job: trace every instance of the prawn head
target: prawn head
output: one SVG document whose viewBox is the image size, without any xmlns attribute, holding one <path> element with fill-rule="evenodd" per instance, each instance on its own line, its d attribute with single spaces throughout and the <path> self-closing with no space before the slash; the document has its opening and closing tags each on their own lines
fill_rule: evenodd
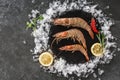
<svg viewBox="0 0 120 80">
<path fill-rule="evenodd" d="M 58 45 L 58 43 L 61 39 L 66 38 L 66 37 L 68 33 L 65 31 L 66 32 L 61 32 L 57 33 L 51 37 L 55 37 L 51 44 L 51 48 L 52 50 L 52 46 L 55 41 L 57 42 Z"/>
</svg>

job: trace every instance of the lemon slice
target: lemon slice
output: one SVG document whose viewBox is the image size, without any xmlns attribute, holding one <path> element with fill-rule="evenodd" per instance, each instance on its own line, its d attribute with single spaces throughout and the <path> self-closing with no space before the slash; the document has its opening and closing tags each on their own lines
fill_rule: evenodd
<svg viewBox="0 0 120 80">
<path fill-rule="evenodd" d="M 94 43 L 91 48 L 91 51 L 94 56 L 99 56 L 103 55 L 103 48 L 101 44 L 99 43 Z"/>
<path fill-rule="evenodd" d="M 39 60 L 40 64 L 44 66 L 48 66 L 52 65 L 53 61 L 53 55 L 51 53 L 47 52 L 45 52 L 41 53 L 41 55 L 39 56 Z"/>
</svg>

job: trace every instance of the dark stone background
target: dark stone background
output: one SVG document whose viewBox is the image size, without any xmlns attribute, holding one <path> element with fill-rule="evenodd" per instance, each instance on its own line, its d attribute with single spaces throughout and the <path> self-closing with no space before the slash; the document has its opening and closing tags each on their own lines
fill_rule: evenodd
<svg viewBox="0 0 120 80">
<path fill-rule="evenodd" d="M 41 13 L 44 13 L 45 11 L 48 7 L 49 2 L 52 2 L 52 0 L 35 0 L 35 2 L 33 4 L 31 0 L 0 0 L 0 80 L 68 80 L 67 78 L 59 77 L 56 76 L 56 74 L 50 74 L 45 72 L 41 69 L 39 68 L 39 64 L 32 61 L 32 55 L 29 49 L 33 49 L 34 47 L 33 37 L 29 34 L 31 34 L 31 30 L 25 30 L 25 24 L 28 19 L 28 15 L 31 11 L 33 9 L 39 9 Z M 116 43 L 117 41 L 117 46 L 120 47 L 120 35 L 119 37 L 120 29 L 120 9 L 119 11 L 120 5 L 120 0 L 92 0 L 96 3 L 100 5 L 98 6 L 109 16 L 115 20 L 115 25 L 111 27 L 112 34 L 117 38 Z M 120 56 L 119 54 L 120 52 L 116 51 L 115 53 L 116 55 L 113 59 L 110 64 L 104 65 L 102 65 L 103 69 L 105 70 L 105 72 L 100 78 L 103 80 L 119 80 L 120 78 Z M 86 80 L 98 80 L 91 76 L 87 79 L 83 79 Z M 110 5 L 110 9 L 105 9 L 106 6 Z M 23 43 L 24 39 L 26 42 L 26 44 Z M 41 6 L 41 2 L 44 2 L 43 6 L 42 4 Z M 108 14 L 112 12 L 112 16 Z"/>
</svg>

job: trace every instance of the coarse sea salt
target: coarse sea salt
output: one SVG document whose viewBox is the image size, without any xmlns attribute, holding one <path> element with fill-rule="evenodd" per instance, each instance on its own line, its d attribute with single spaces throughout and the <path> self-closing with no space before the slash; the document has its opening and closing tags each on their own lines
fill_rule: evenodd
<svg viewBox="0 0 120 80">
<path fill-rule="evenodd" d="M 57 73 L 64 76 L 65 77 L 69 77 L 69 75 L 74 74 L 75 74 L 80 77 L 87 77 L 90 75 L 88 74 L 94 73 L 94 68 L 96 68 L 98 64 L 102 64 L 109 63 L 113 57 L 114 51 L 111 52 L 109 49 L 112 47 L 113 48 L 116 48 L 116 46 L 115 42 L 109 42 L 109 39 L 114 39 L 112 35 L 111 36 L 111 31 L 109 31 L 110 27 L 111 26 L 113 25 L 113 21 L 109 18 L 103 15 L 106 15 L 100 9 L 96 9 L 98 6 L 98 4 L 96 5 L 91 4 L 91 2 L 87 2 L 86 0 L 81 0 L 69 2 L 68 0 L 65 1 L 61 3 L 60 1 L 53 1 L 53 3 L 51 3 L 50 2 L 49 7 L 43 15 L 44 19 L 41 21 L 38 20 L 37 23 L 37 30 L 33 31 L 32 33 L 35 39 L 34 40 L 35 44 L 34 53 L 32 54 L 36 54 L 33 57 L 34 61 L 38 60 L 37 57 L 40 56 L 36 53 L 40 53 L 47 50 L 51 51 L 49 46 L 48 43 L 49 37 L 49 33 L 51 25 L 49 24 L 52 20 L 52 18 L 56 18 L 54 17 L 61 15 L 64 11 L 68 11 L 76 9 L 85 11 L 86 12 L 90 13 L 97 19 L 100 24 L 102 24 L 104 25 L 101 25 L 102 31 L 106 36 L 106 43 L 104 56 L 100 57 L 97 57 L 92 60 L 88 61 L 90 62 L 75 64 L 70 64 L 66 62 L 67 61 L 61 58 L 57 58 L 54 60 L 54 64 L 47 68 L 40 65 L 40 67 L 47 71 L 51 73 Z M 36 10 L 32 10 L 32 14 L 28 16 L 33 16 L 31 17 L 35 18 L 37 13 L 39 13 L 40 12 Z M 101 76 L 104 71 L 100 70 L 99 70 L 99 73 Z M 97 77 L 97 75 L 95 74 L 92 75 L 95 77 Z M 112 49 L 114 50 L 116 49 Z"/>
<path fill-rule="evenodd" d="M 104 73 L 104 70 L 103 70 L 99 68 L 98 69 L 98 74 L 101 75 Z"/>
<path fill-rule="evenodd" d="M 22 44 L 26 44 L 26 41 L 25 40 L 21 41 L 24 43 Z"/>
</svg>

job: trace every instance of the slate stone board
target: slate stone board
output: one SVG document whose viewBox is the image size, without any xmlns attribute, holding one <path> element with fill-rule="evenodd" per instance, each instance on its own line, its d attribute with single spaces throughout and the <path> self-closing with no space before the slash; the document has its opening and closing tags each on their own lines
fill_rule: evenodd
<svg viewBox="0 0 120 80">
<path fill-rule="evenodd" d="M 68 80 L 67 78 L 61 77 L 56 76 L 56 74 L 50 74 L 45 72 L 41 69 L 39 68 L 39 64 L 34 62 L 33 63 L 31 51 L 29 50 L 34 48 L 34 44 L 33 37 L 31 37 L 31 30 L 25 30 L 25 24 L 28 19 L 28 15 L 31 11 L 32 9 L 36 9 L 40 10 L 41 13 L 44 13 L 48 7 L 49 2 L 52 2 L 52 0 L 33 0 L 34 2 L 33 4 L 31 0 L 0 0 L 0 80 Z M 99 4 L 101 9 L 107 14 L 112 13 L 112 16 L 109 16 L 115 20 L 115 25 L 111 27 L 112 34 L 117 38 L 116 43 L 117 41 L 117 46 L 120 47 L 120 35 L 119 37 L 120 29 L 120 9 L 119 11 L 120 5 L 120 1 L 118 0 L 98 0 L 100 1 L 92 0 L 96 3 Z M 120 56 L 119 51 L 117 51 L 115 52 L 116 56 L 113 59 L 110 64 L 105 65 L 101 65 L 101 66 L 105 71 L 105 72 L 100 78 L 103 80 L 119 80 L 120 78 Z M 87 78 L 89 79 L 82 79 L 85 80 L 98 80 L 91 76 Z M 106 5 L 107 7 L 109 4 L 110 8 L 109 10 L 105 9 Z M 42 4 L 41 6 L 41 2 L 44 2 L 43 6 Z M 24 44 L 24 41 L 26 41 L 26 44 Z M 74 79 L 77 80 L 77 79 L 78 78 Z M 63 1 L 65 0 L 61 0 Z"/>
</svg>

